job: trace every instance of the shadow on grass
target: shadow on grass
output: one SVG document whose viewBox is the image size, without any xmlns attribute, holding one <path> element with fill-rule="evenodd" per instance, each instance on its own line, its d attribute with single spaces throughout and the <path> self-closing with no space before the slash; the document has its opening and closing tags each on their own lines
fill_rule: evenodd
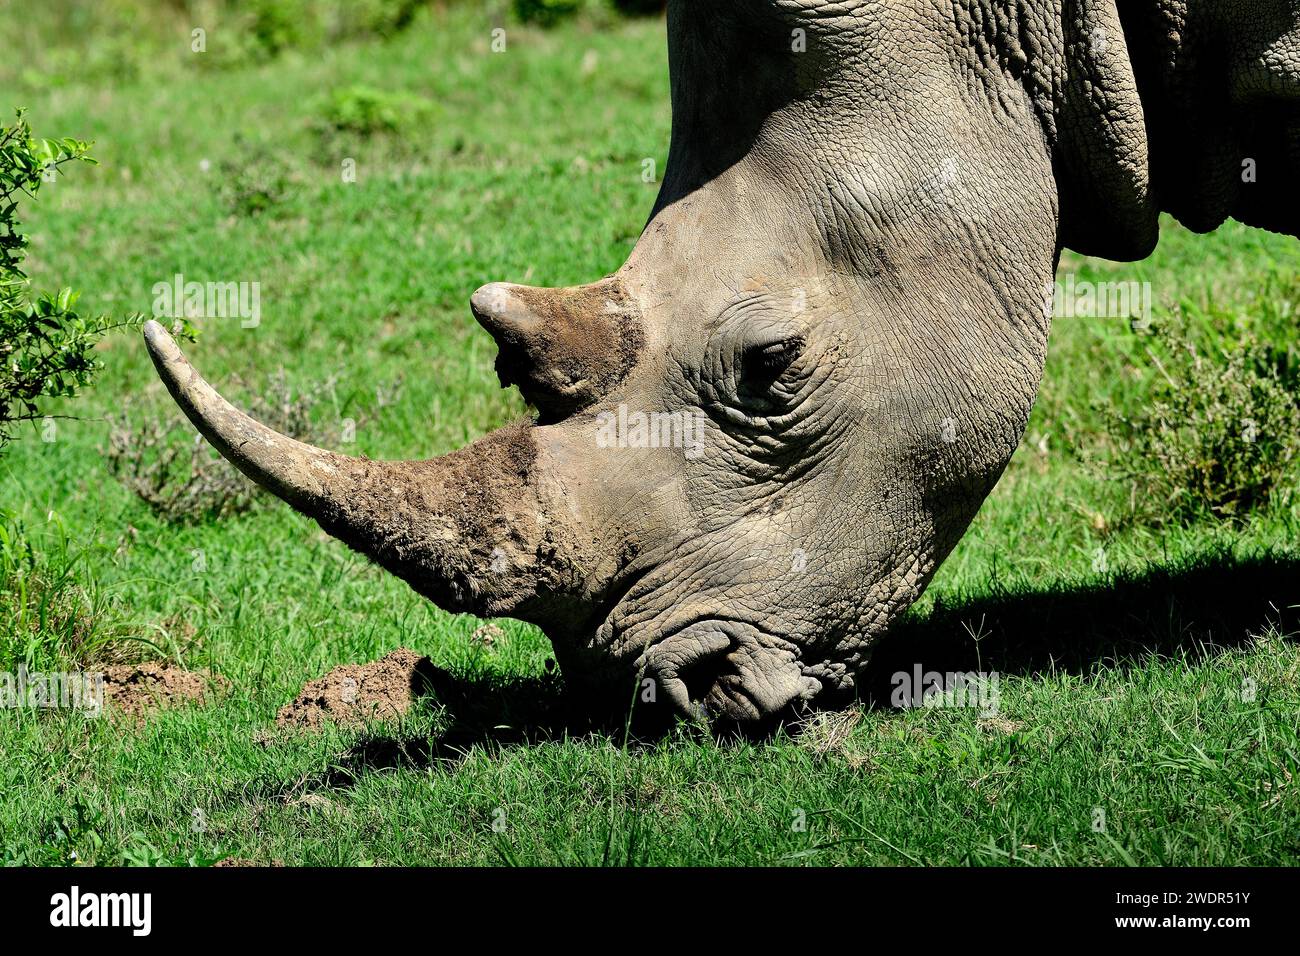
<svg viewBox="0 0 1300 956">
<path fill-rule="evenodd" d="M 911 672 L 918 663 L 927 672 L 985 671 L 1020 676 L 1054 672 L 1086 673 L 1100 665 L 1125 666 L 1154 656 L 1202 659 L 1242 646 L 1271 627 L 1289 636 L 1300 632 L 1300 559 L 1280 555 L 1241 559 L 1216 554 L 1179 567 L 1116 575 L 1108 583 L 1076 588 L 989 594 L 948 607 L 940 603 L 923 619 L 905 619 L 878 643 L 858 685 L 862 700 L 887 705 L 895 672 Z"/>
<path fill-rule="evenodd" d="M 911 673 L 918 664 L 927 672 L 996 671 L 1003 675 L 1029 675 L 1054 672 L 1085 673 L 1098 666 L 1126 666 L 1154 656 L 1202 659 L 1242 646 L 1271 627 L 1290 636 L 1300 631 L 1300 560 L 1283 556 L 1243 559 L 1214 555 L 1180 567 L 1116 576 L 1108 583 L 1078 588 L 987 594 L 950 606 L 939 604 L 924 618 L 906 618 L 879 642 L 859 682 L 859 699 L 869 706 L 888 706 L 895 672 Z M 418 768 L 457 763 L 473 745 L 512 745 L 604 733 L 621 739 L 628 726 L 624 715 L 593 718 L 589 704 L 566 696 L 557 675 L 502 681 L 468 680 L 433 667 L 424 676 L 424 693 L 446 711 L 450 724 L 438 738 L 363 736 L 315 785 L 329 787 L 349 787 L 364 771 L 388 768 Z M 630 727 L 634 740 L 651 743 L 665 732 L 664 721 L 646 713 L 635 715 Z M 748 737 L 769 735 L 775 725 L 746 731 Z"/>
<path fill-rule="evenodd" d="M 471 747 L 478 745 L 512 746 L 568 737 L 621 733 L 625 725 L 612 717 L 598 718 L 585 711 L 565 692 L 558 674 L 514 679 L 468 679 L 429 664 L 422 668 L 413 679 L 413 688 L 419 699 L 431 709 L 442 709 L 445 720 L 437 736 L 396 736 L 367 732 L 307 789 L 349 787 L 362 772 L 379 769 L 424 769 L 437 765 L 453 766 L 463 760 Z"/>
</svg>

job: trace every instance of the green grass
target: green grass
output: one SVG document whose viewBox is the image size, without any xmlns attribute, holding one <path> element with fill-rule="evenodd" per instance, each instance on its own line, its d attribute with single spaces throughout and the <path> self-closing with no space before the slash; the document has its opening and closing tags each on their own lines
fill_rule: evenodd
<svg viewBox="0 0 1300 956">
<path fill-rule="evenodd" d="M 106 371 L 49 444 L 27 434 L 0 459 L 0 503 L 16 513 L 38 553 L 34 569 L 6 552 L 6 579 L 28 584 L 21 613 L 6 598 L 7 666 L 80 666 L 112 652 L 166 657 L 224 674 L 233 691 L 214 706 L 164 713 L 135 730 L 64 713 L 0 712 L 0 842 L 8 859 L 201 863 L 226 854 L 292 864 L 419 863 L 1274 864 L 1300 861 L 1300 654 L 1293 639 L 1300 596 L 1300 504 L 1282 499 L 1232 525 L 1210 520 L 1160 528 L 1126 520 L 1127 490 L 1104 474 L 1106 408 L 1139 404 L 1152 371 L 1127 326 L 1108 320 L 1061 319 L 1054 330 L 1043 394 L 1023 446 L 965 539 L 868 675 L 867 686 L 886 689 L 892 660 L 952 671 L 975 663 L 1002 673 L 999 720 L 968 710 L 855 709 L 805 733 L 758 741 L 712 740 L 686 728 L 654 741 L 586 729 L 559 702 L 543 636 L 516 623 L 490 648 L 467 640 L 478 621 L 443 614 L 279 505 L 207 524 L 166 525 L 106 474 L 107 416 L 129 399 L 172 412 L 139 340 L 117 337 L 102 348 Z M 642 158 L 665 164 L 670 120 L 662 23 L 637 21 L 599 32 L 575 23 L 550 32 L 513 29 L 507 55 L 489 53 L 491 21 L 467 8 L 424 19 L 399 37 L 229 69 L 177 70 L 164 82 L 0 88 L 0 105 L 28 105 L 38 134 L 95 138 L 102 167 L 76 170 L 27 210 L 35 285 L 75 284 L 87 311 L 149 311 L 153 283 L 171 278 L 261 282 L 261 326 L 211 319 L 190 354 L 213 382 L 263 383 L 281 366 L 298 383 L 337 375 L 339 418 L 353 399 L 404 375 L 402 398 L 357 433 L 357 454 L 415 458 L 448 451 L 524 412 L 517 394 L 496 388 L 493 345 L 468 315 L 467 295 L 491 278 L 557 286 L 591 280 L 620 266 L 655 198 L 641 178 Z M 1140 264 L 1065 259 L 1084 278 L 1149 280 L 1160 304 L 1207 326 L 1285 294 L 1300 265 L 1297 242 L 1231 224 L 1204 238 L 1168 223 L 1158 253 Z M 298 686 L 339 663 L 370 660 L 405 644 L 451 674 L 446 691 L 399 726 L 307 736 L 267 732 Z M 341 144 L 320 135 L 316 122 L 331 91 L 356 85 L 427 98 L 433 114 L 406 134 Z M 279 153 L 291 183 L 284 200 L 257 217 L 233 213 L 213 177 L 245 164 L 250 142 Z M 339 162 L 355 157 L 359 181 L 343 183 Z"/>
</svg>

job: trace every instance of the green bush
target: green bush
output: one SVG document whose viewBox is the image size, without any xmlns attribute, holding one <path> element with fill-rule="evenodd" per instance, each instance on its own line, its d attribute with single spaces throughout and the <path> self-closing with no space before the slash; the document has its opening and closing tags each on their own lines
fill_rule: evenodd
<svg viewBox="0 0 1300 956">
<path fill-rule="evenodd" d="M 513 6 L 516 17 L 521 21 L 527 23 L 536 23 L 543 26 L 552 26 L 564 19 L 579 12 L 584 6 L 583 0 L 514 0 Z"/>
<path fill-rule="evenodd" d="M 90 356 L 94 345 L 107 331 L 139 323 L 139 315 L 115 323 L 104 317 L 86 317 L 73 310 L 79 294 L 66 288 L 55 294 L 41 293 L 33 297 L 22 264 L 28 242 L 15 215 L 20 197 L 35 197 L 44 183 L 54 180 L 61 166 L 73 161 L 94 162 L 87 154 L 90 144 L 73 139 L 39 140 L 33 137 L 20 109 L 12 126 L 0 127 L 0 449 L 11 440 L 16 424 L 45 417 L 42 407 L 44 399 L 69 397 L 88 384 L 101 365 Z"/>
<path fill-rule="evenodd" d="M 322 42 L 324 34 L 319 18 L 312 15 L 312 7 L 308 0 L 254 0 L 249 4 L 251 21 L 250 30 L 259 47 L 269 56 L 275 56 L 287 49 L 314 47 Z"/>
<path fill-rule="evenodd" d="M 1233 328 L 1224 336 L 1194 335 L 1178 323 L 1152 339 L 1149 349 L 1153 385 L 1145 401 L 1127 415 L 1111 414 L 1110 429 L 1120 453 L 1111 459 L 1111 470 L 1130 483 L 1134 515 L 1152 523 L 1193 520 L 1204 515 L 1234 519 L 1264 505 L 1293 484 L 1300 461 L 1300 371 L 1290 351 L 1264 345 L 1249 326 Z"/>
<path fill-rule="evenodd" d="M 350 134 L 367 139 L 382 134 L 396 134 L 406 131 L 431 115 L 433 106 L 426 98 L 403 92 L 391 92 L 362 85 L 355 85 L 334 90 L 321 107 L 319 127 L 324 131 L 339 134 Z"/>
<path fill-rule="evenodd" d="M 250 29 L 263 51 L 272 56 L 289 49 L 309 49 L 347 39 L 394 36 L 409 26 L 420 8 L 429 4 L 428 0 L 278 0 L 240 0 L 231 4 L 236 11 L 244 9 L 250 19 Z"/>
<path fill-rule="evenodd" d="M 427 0 L 351 0 L 340 8 L 340 20 L 337 31 L 341 36 L 354 37 L 376 36 L 386 38 L 396 35 L 408 27 L 421 7 L 427 5 Z"/>
</svg>

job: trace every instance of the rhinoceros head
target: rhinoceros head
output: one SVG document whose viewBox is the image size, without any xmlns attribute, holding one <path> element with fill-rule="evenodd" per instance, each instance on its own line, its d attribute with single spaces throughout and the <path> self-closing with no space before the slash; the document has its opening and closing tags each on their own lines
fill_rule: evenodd
<svg viewBox="0 0 1300 956">
<path fill-rule="evenodd" d="M 628 689 L 630 677 L 649 681 L 677 712 L 758 719 L 846 693 L 875 638 L 922 590 L 998 478 L 1021 437 L 1044 364 L 1055 259 L 1062 241 L 1118 257 L 1144 253 L 1154 240 L 1156 213 L 1145 181 L 1143 116 L 1105 109 L 1106 98 L 1136 103 L 1119 23 L 1108 4 L 1077 21 L 1024 7 L 1013 24 L 1001 5 L 788 0 L 670 3 L 673 140 L 661 194 L 640 241 L 622 270 L 587 287 L 548 290 L 494 282 L 473 295 L 472 312 L 499 344 L 498 372 L 538 409 L 537 421 L 506 428 L 458 452 L 427 462 L 378 462 L 335 455 L 273 433 L 235 410 L 194 374 L 161 326 L 146 331 L 161 376 L 199 429 L 245 473 L 447 609 L 531 620 L 548 632 L 567 676 L 580 687 Z M 1070 130 L 1090 121 L 1098 140 L 1086 169 L 1070 165 Z M 1096 76 L 1083 102 L 1066 96 L 1071 84 Z M 1088 30 L 1110 28 L 1109 43 L 1087 43 Z"/>
</svg>

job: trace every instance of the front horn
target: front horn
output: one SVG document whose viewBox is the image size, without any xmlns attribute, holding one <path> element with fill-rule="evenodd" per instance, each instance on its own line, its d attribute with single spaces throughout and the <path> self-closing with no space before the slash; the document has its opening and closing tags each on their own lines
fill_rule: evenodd
<svg viewBox="0 0 1300 956">
<path fill-rule="evenodd" d="M 444 609 L 488 616 L 510 615 L 532 621 L 564 572 L 564 529 L 558 522 L 545 519 L 536 484 L 537 449 L 528 424 L 510 425 L 454 453 L 423 461 L 379 461 L 337 454 L 282 435 L 237 410 L 195 371 L 168 332 L 157 321 L 148 321 L 143 330 L 149 353 L 170 394 L 202 435 L 245 475 L 317 522 L 326 531 L 372 559 Z"/>
</svg>

